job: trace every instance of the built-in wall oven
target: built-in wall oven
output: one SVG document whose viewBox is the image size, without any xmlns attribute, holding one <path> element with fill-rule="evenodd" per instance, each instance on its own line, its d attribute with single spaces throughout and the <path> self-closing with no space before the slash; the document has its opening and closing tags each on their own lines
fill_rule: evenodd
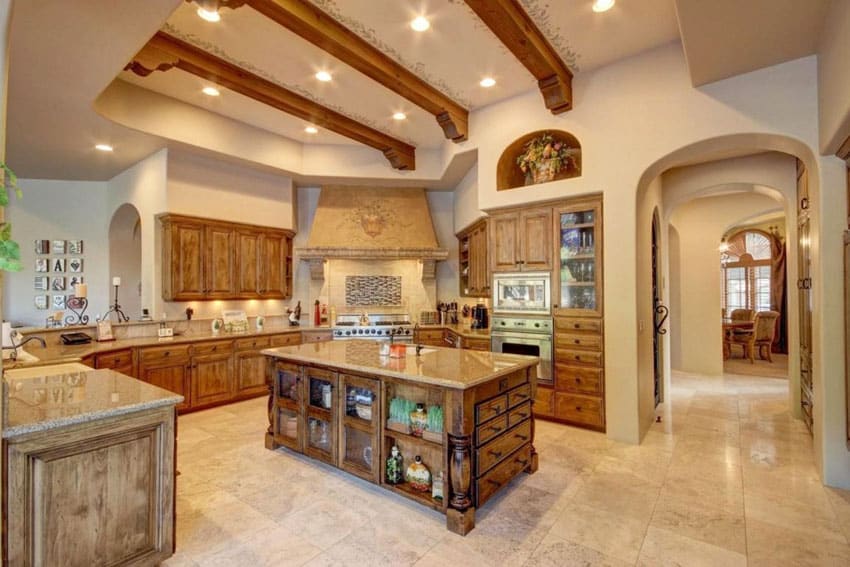
<svg viewBox="0 0 850 567">
<path fill-rule="evenodd" d="M 493 298 L 492 311 L 494 315 L 515 316 L 538 315 L 547 316 L 551 314 L 550 297 L 551 299 L 550 283 L 551 277 L 549 272 L 515 272 L 513 273 L 497 273 L 493 275 Z"/>
<path fill-rule="evenodd" d="M 551 318 L 526 318 L 494 316 L 491 327 L 491 350 L 494 352 L 535 356 L 539 357 L 540 361 L 537 368 L 537 379 L 540 384 L 552 385 L 554 380 L 552 367 L 553 363 L 552 330 L 553 322 Z"/>
</svg>

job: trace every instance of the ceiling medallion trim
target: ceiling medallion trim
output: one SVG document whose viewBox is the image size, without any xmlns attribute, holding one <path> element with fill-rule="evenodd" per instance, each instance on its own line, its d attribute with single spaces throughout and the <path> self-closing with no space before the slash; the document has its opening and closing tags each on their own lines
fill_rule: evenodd
<svg viewBox="0 0 850 567">
<path fill-rule="evenodd" d="M 201 38 L 194 34 L 183 31 L 168 22 L 162 27 L 162 31 L 216 56 L 230 63 L 265 79 L 279 86 L 293 91 L 302 96 L 337 112 L 351 119 L 366 125 L 387 135 L 400 140 L 414 147 L 418 144 L 413 140 L 382 128 L 374 121 L 362 115 L 350 112 L 340 106 L 329 103 L 297 84 L 291 84 L 281 80 L 275 76 L 249 62 L 233 57 L 217 45 Z"/>
<path fill-rule="evenodd" d="M 307 0 L 311 3 L 330 15 L 338 22 L 382 52 L 435 88 L 441 91 L 465 107 L 469 108 L 473 105 L 465 94 L 454 89 L 443 79 L 435 77 L 426 71 L 425 64 L 421 62 L 412 62 L 407 60 L 396 50 L 378 38 L 376 31 L 361 22 L 346 15 L 340 10 L 334 0 Z"/>
<path fill-rule="evenodd" d="M 578 62 L 581 56 L 571 47 L 568 40 L 563 37 L 561 28 L 552 22 L 553 19 L 550 13 L 550 4 L 547 2 L 541 2 L 538 0 L 520 0 L 526 12 L 535 23 L 541 32 L 556 50 L 566 64 L 574 73 L 580 70 Z"/>
</svg>

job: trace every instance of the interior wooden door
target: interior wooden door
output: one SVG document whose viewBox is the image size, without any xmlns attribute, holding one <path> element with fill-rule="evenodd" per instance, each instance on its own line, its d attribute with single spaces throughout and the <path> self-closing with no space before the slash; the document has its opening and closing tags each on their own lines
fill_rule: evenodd
<svg viewBox="0 0 850 567">
<path fill-rule="evenodd" d="M 493 215 L 490 220 L 490 237 L 491 269 L 494 272 L 515 271 L 519 269 L 519 244 L 518 240 L 519 228 L 519 216 L 516 212 L 497 215 Z"/>
<path fill-rule="evenodd" d="M 532 271 L 536 270 L 547 271 L 552 268 L 552 212 L 551 208 L 522 211 L 519 222 L 520 259 L 522 271 Z"/>
<path fill-rule="evenodd" d="M 246 297 L 257 297 L 260 286 L 259 256 L 260 252 L 260 233 L 255 231 L 239 230 L 237 233 L 238 274 L 236 280 L 237 285 L 236 290 L 238 295 Z"/>
<path fill-rule="evenodd" d="M 230 227 L 213 225 L 206 227 L 205 235 L 206 285 L 206 293 L 209 298 L 220 298 L 229 297 L 234 295 L 236 271 L 235 261 L 234 232 Z"/>
<path fill-rule="evenodd" d="M 814 396 L 812 374 L 812 289 L 809 204 L 807 174 L 804 164 L 798 160 L 797 182 L 798 202 L 798 236 L 798 282 L 799 334 L 801 407 L 804 420 L 811 433 L 813 425 L 813 402 Z"/>
</svg>

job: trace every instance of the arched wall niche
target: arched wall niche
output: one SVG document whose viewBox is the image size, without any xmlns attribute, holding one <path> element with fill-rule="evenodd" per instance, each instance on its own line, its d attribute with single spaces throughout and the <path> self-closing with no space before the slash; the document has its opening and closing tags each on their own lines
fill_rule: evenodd
<svg viewBox="0 0 850 567">
<path fill-rule="evenodd" d="M 138 320 L 141 316 L 141 281 L 142 277 L 141 246 L 141 220 L 139 212 L 134 205 L 126 203 L 117 208 L 110 221 L 109 232 L 109 264 L 110 284 L 114 277 L 121 277 L 121 285 L 119 289 L 119 303 L 123 312 L 132 320 Z M 114 301 L 114 288 L 110 285 L 110 306 Z"/>
<path fill-rule="evenodd" d="M 581 175 L 582 161 L 580 141 L 571 133 L 561 130 L 548 129 L 535 131 L 524 135 L 512 142 L 502 153 L 497 164 L 497 191 L 519 188 L 546 182 L 577 177 Z"/>
</svg>

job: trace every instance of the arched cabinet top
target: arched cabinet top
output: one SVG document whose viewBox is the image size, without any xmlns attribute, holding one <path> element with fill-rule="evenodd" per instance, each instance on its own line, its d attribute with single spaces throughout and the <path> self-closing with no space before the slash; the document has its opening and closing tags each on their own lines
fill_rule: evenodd
<svg viewBox="0 0 850 567">
<path fill-rule="evenodd" d="M 547 129 L 529 133 L 512 142 L 502 153 L 497 166 L 497 190 L 504 190 L 581 176 L 581 145 L 575 136 L 566 131 Z"/>
</svg>

